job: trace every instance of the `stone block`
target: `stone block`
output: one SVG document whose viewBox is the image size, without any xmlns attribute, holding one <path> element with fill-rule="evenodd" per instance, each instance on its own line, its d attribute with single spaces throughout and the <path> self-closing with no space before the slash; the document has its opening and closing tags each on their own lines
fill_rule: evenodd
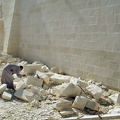
<svg viewBox="0 0 120 120">
<path fill-rule="evenodd" d="M 82 110 L 84 110 L 84 108 L 86 105 L 88 99 L 86 97 L 80 96 L 76 96 L 76 97 L 72 105 L 72 107 Z"/>
<path fill-rule="evenodd" d="M 59 102 L 55 104 L 55 109 L 59 111 L 60 111 L 72 108 L 72 102 L 67 100 L 61 100 L 63 101 L 59 101 Z"/>
<path fill-rule="evenodd" d="M 112 102 L 120 104 L 120 93 L 116 93 L 110 96 L 109 97 L 112 101 Z"/>
<path fill-rule="evenodd" d="M 82 88 L 86 88 L 88 85 L 88 83 L 84 81 L 79 78 L 72 77 L 70 80 L 70 83 L 72 83 L 81 87 Z"/>
<path fill-rule="evenodd" d="M 6 90 L 7 86 L 7 84 L 3 84 L 1 85 L 0 86 L 0 94 L 1 94 Z"/>
<path fill-rule="evenodd" d="M 59 73 L 59 68 L 57 67 L 53 67 L 49 70 L 54 73 Z"/>
<path fill-rule="evenodd" d="M 57 84 L 61 84 L 65 82 L 69 82 L 71 77 L 69 76 L 62 75 L 58 74 L 55 74 L 51 76 L 50 79 L 52 81 Z"/>
<path fill-rule="evenodd" d="M 38 78 L 34 78 L 33 76 L 26 76 L 28 77 L 23 80 L 25 80 L 25 84 L 26 86 L 30 85 L 34 85 L 40 87 L 42 87 L 43 83 L 43 80 Z"/>
<path fill-rule="evenodd" d="M 2 98 L 6 100 L 11 100 L 12 96 L 13 95 L 7 92 L 5 90 L 2 95 Z"/>
<path fill-rule="evenodd" d="M 36 73 L 41 80 L 42 78 L 44 82 L 48 85 L 50 81 L 49 77 L 45 74 L 37 70 Z"/>
<path fill-rule="evenodd" d="M 53 88 L 52 88 L 51 92 L 52 94 L 60 97 L 60 96 L 63 97 L 77 97 L 75 96 L 80 95 L 81 91 L 81 89 L 77 86 L 73 85 L 75 84 L 69 83 L 64 83 L 61 85 L 57 86 Z"/>
<path fill-rule="evenodd" d="M 42 71 L 41 70 L 42 65 L 40 64 L 28 64 L 30 65 L 25 65 L 23 71 L 23 73 L 26 75 L 33 74 L 37 71 L 36 70 Z"/>
<path fill-rule="evenodd" d="M 101 105 L 94 100 L 92 100 L 88 99 L 85 107 L 86 107 L 92 110 L 98 110 L 100 106 Z"/>
<path fill-rule="evenodd" d="M 31 99 L 33 98 L 34 94 L 30 91 L 26 89 L 20 89 L 16 91 L 14 95 L 18 98 L 24 100 L 25 101 L 29 101 L 27 102 L 32 101 Z M 30 97 L 27 97 L 28 96 Z"/>
<path fill-rule="evenodd" d="M 48 72 L 49 70 L 49 69 L 46 65 L 42 65 L 44 66 L 41 66 L 41 70 L 39 71 L 44 72 Z"/>
<path fill-rule="evenodd" d="M 90 84 L 90 85 L 86 87 L 86 89 L 90 95 L 92 95 L 96 100 L 100 100 L 99 99 L 101 96 L 103 92 L 103 90 L 101 88 L 94 84 Z"/>
<path fill-rule="evenodd" d="M 18 81 L 20 82 L 15 82 L 16 86 L 16 90 L 21 89 L 23 89 L 27 87 L 25 84 L 26 83 L 22 80 Z"/>
</svg>

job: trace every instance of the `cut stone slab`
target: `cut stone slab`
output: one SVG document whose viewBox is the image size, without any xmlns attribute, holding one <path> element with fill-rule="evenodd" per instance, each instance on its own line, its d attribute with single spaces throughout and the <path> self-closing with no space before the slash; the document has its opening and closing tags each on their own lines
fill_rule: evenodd
<svg viewBox="0 0 120 120">
<path fill-rule="evenodd" d="M 81 87 L 82 88 L 86 88 L 88 85 L 88 83 L 84 81 L 79 78 L 72 77 L 70 80 L 70 83 L 72 83 Z"/>
<path fill-rule="evenodd" d="M 86 87 L 86 89 L 90 95 L 92 95 L 96 100 L 100 100 L 99 99 L 103 93 L 103 90 L 101 88 L 94 84 L 90 84 L 90 85 Z"/>
<path fill-rule="evenodd" d="M 51 92 L 52 94 L 57 96 L 60 97 L 77 97 L 75 96 L 80 95 L 81 91 L 80 87 L 73 85 L 75 84 L 69 83 L 63 83 L 62 85 L 58 85 L 58 86 L 52 88 Z"/>
<path fill-rule="evenodd" d="M 50 79 L 52 81 L 57 84 L 61 84 L 65 82 L 69 82 L 71 77 L 72 76 L 68 76 L 57 74 L 55 74 L 51 76 Z"/>
<path fill-rule="evenodd" d="M 43 80 L 47 85 L 51 82 L 50 81 L 49 77 L 45 74 L 37 70 L 36 73 L 39 77 L 39 78 L 43 79 Z"/>
<path fill-rule="evenodd" d="M 76 96 L 76 97 L 72 105 L 72 107 L 82 110 L 84 110 L 84 106 L 85 107 L 88 100 L 88 98 L 81 96 Z"/>
<path fill-rule="evenodd" d="M 112 100 L 112 102 L 120 104 L 120 93 L 115 93 L 117 94 L 114 94 L 108 97 Z"/>
<path fill-rule="evenodd" d="M 0 86 L 0 94 L 1 94 L 6 90 L 7 86 L 7 84 L 3 84 L 1 85 Z"/>
<path fill-rule="evenodd" d="M 40 64 L 27 64 L 29 65 L 24 65 L 23 72 L 25 75 L 33 74 L 37 71 L 36 70 L 42 71 L 41 70 L 42 65 Z"/>
<path fill-rule="evenodd" d="M 72 102 L 67 100 L 61 100 L 63 101 L 59 101 L 59 102 L 55 104 L 55 109 L 59 111 L 60 111 L 72 108 Z"/>
<path fill-rule="evenodd" d="M 88 99 L 86 105 L 86 107 L 92 110 L 98 110 L 100 106 L 101 105 L 94 100 L 92 100 Z"/>
<path fill-rule="evenodd" d="M 49 70 L 54 73 L 59 73 L 59 68 L 57 67 L 53 67 Z"/>
<path fill-rule="evenodd" d="M 42 87 L 43 83 L 43 80 L 38 78 L 36 78 L 32 76 L 26 76 L 28 77 L 24 79 L 25 83 L 26 86 L 30 85 L 34 85 L 40 87 Z"/>
<path fill-rule="evenodd" d="M 6 100 L 11 100 L 12 96 L 13 95 L 7 92 L 5 90 L 2 95 L 2 98 Z"/>
<path fill-rule="evenodd" d="M 29 96 L 29 98 L 29 99 L 33 98 L 34 94 L 30 91 L 25 89 L 20 89 L 16 91 L 14 95 L 18 98 L 24 100 L 24 101 L 28 101 L 29 102 L 31 100 L 28 100 L 28 97 L 25 96 Z"/>
<path fill-rule="evenodd" d="M 15 83 L 16 85 L 16 90 L 21 89 L 23 89 L 27 87 L 25 84 L 26 83 L 22 80 L 20 80 L 20 81 Z"/>
</svg>

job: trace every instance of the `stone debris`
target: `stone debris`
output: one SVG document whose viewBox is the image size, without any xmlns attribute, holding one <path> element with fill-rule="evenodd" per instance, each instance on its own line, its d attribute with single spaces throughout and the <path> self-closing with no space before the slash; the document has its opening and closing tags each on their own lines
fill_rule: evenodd
<svg viewBox="0 0 120 120">
<path fill-rule="evenodd" d="M 90 95 L 91 94 L 96 100 L 100 100 L 99 99 L 101 96 L 103 92 L 103 90 L 101 88 L 94 84 L 90 84 L 90 85 L 86 87 L 86 89 Z"/>
<path fill-rule="evenodd" d="M 0 94 L 1 94 L 6 90 L 7 86 L 7 84 L 3 84 L 1 85 L 0 86 Z"/>
<path fill-rule="evenodd" d="M 2 98 L 6 100 L 11 100 L 12 96 L 13 95 L 7 92 L 5 90 L 2 95 Z"/>
<path fill-rule="evenodd" d="M 14 100 L 15 98 L 19 100 L 27 102 L 27 106 L 31 108 L 29 109 L 34 109 L 37 111 L 34 111 L 40 115 L 43 111 L 45 117 L 50 119 L 54 118 L 58 119 L 68 117 L 68 119 L 73 118 L 80 118 L 86 115 L 87 114 L 93 115 L 104 114 L 111 114 L 120 113 L 120 94 L 116 91 L 111 92 L 106 86 L 102 85 L 102 83 L 96 82 L 92 80 L 86 81 L 88 80 L 82 80 L 79 76 L 79 78 L 71 76 L 64 74 L 64 72 L 60 72 L 60 69 L 57 67 L 53 67 L 49 70 L 48 66 L 39 61 L 36 61 L 31 64 L 19 58 L 14 58 L 9 55 L 7 55 L 0 58 L 1 67 L 0 70 L 2 74 L 3 67 L 8 63 L 22 65 L 24 69 L 21 73 L 27 75 L 19 79 L 18 77 L 14 75 L 15 81 L 14 79 L 14 84 L 16 89 L 15 93 L 7 92 L 7 85 L 5 84 L 0 85 L 0 90 L 1 98 L 2 98 L 6 100 Z M 36 110 L 40 108 L 39 112 Z M 114 106 L 118 106 L 117 108 Z M 44 107 L 44 112 L 43 110 Z M 49 109 L 48 111 L 46 110 Z"/>
</svg>

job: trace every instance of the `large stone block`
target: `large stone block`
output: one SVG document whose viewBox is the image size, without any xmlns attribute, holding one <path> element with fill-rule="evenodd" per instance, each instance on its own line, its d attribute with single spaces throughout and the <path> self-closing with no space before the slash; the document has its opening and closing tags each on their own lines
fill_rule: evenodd
<svg viewBox="0 0 120 120">
<path fill-rule="evenodd" d="M 58 74 L 55 74 L 51 76 L 50 79 L 52 81 L 57 84 L 61 84 L 65 82 L 69 82 L 71 77 L 69 76 L 62 75 Z"/>
<path fill-rule="evenodd" d="M 7 84 L 3 84 L 1 85 L 0 86 L 0 94 L 1 94 L 6 90 L 7 86 Z"/>
<path fill-rule="evenodd" d="M 23 73 L 26 75 L 33 74 L 37 71 L 36 70 L 42 71 L 41 70 L 42 65 L 40 64 L 27 64 L 29 65 L 24 65 Z"/>
<path fill-rule="evenodd" d="M 11 100 L 12 96 L 13 95 L 7 92 L 5 90 L 2 95 L 2 98 L 6 100 Z"/>
<path fill-rule="evenodd" d="M 120 104 L 120 93 L 115 93 L 117 94 L 114 94 L 108 97 L 112 100 L 112 102 Z"/>
<path fill-rule="evenodd" d="M 98 110 L 100 106 L 100 104 L 93 100 L 88 99 L 86 105 L 86 107 L 92 110 Z"/>
<path fill-rule="evenodd" d="M 88 99 L 86 97 L 80 96 L 76 96 L 76 97 L 72 105 L 72 107 L 79 109 L 84 110 L 84 108 L 86 105 Z"/>
<path fill-rule="evenodd" d="M 28 102 L 33 100 L 31 100 L 33 98 L 34 94 L 30 91 L 25 89 L 19 89 L 19 90 L 17 90 L 14 95 L 18 98 L 24 100 L 24 101 L 28 101 Z M 29 97 L 26 96 L 29 96 Z M 30 98 L 28 99 L 28 98 Z M 30 100 L 29 100 L 30 99 Z"/>
<path fill-rule="evenodd" d="M 42 87 L 43 83 L 43 80 L 38 78 L 36 78 L 32 76 L 27 76 L 27 78 L 25 78 L 25 84 L 26 86 L 30 85 L 34 85 L 40 87 Z"/>
<path fill-rule="evenodd" d="M 96 100 L 100 100 L 99 99 L 101 96 L 103 92 L 103 90 L 101 88 L 94 84 L 90 84 L 90 85 L 86 87 L 86 89 L 90 95 L 92 95 Z"/>
<path fill-rule="evenodd" d="M 57 86 L 53 88 L 52 89 L 52 94 L 56 95 L 57 96 L 70 97 L 77 97 L 75 96 L 80 95 L 81 91 L 80 87 L 77 86 L 71 83 L 64 83 L 61 85 Z"/>
<path fill-rule="evenodd" d="M 37 70 L 36 73 L 37 74 L 39 78 L 43 79 L 43 80 L 47 85 L 51 82 L 50 81 L 49 77 L 45 74 Z"/>
</svg>

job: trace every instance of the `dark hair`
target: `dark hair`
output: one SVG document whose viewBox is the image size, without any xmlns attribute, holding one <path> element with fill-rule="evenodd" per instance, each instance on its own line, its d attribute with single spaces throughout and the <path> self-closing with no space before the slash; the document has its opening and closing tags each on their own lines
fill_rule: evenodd
<svg viewBox="0 0 120 120">
<path fill-rule="evenodd" d="M 20 68 L 21 71 L 23 68 L 23 66 L 19 66 Z"/>
</svg>

